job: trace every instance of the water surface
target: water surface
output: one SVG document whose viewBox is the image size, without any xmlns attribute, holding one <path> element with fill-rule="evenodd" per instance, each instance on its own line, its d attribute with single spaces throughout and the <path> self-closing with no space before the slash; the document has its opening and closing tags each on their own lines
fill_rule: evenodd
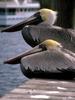
<svg viewBox="0 0 75 100">
<path fill-rule="evenodd" d="M 25 43 L 22 37 L 21 32 L 9 33 L 3 32 L 5 33 L 0 33 L 0 96 L 2 96 L 9 92 L 15 88 L 19 85 L 23 83 L 23 82 L 28 80 L 27 79 L 21 72 L 19 63 L 18 65 L 13 65 L 3 64 L 3 61 L 11 57 L 13 57 L 18 54 L 22 52 L 22 51 L 26 51 L 30 49 L 32 47 L 27 46 L 29 45 Z"/>
</svg>

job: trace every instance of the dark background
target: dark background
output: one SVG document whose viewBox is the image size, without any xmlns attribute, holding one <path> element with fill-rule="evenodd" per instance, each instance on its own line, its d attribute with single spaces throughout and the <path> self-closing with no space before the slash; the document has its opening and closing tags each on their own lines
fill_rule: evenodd
<svg viewBox="0 0 75 100">
<path fill-rule="evenodd" d="M 61 27 L 70 28 L 74 28 L 75 22 L 75 17 L 74 19 L 75 15 L 75 0 L 36 0 L 39 1 L 41 5 L 41 8 L 48 8 L 52 9 L 56 11 L 58 11 L 58 18 L 56 23 L 54 24 L 61 26 Z M 35 0 L 34 0 L 34 1 L 35 1 Z"/>
</svg>

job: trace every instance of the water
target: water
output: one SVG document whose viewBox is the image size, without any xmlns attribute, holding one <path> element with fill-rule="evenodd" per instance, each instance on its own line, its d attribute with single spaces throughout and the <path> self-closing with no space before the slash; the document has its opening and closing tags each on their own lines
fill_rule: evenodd
<svg viewBox="0 0 75 100">
<path fill-rule="evenodd" d="M 17 65 L 13 65 L 3 64 L 3 61 L 11 57 L 13 57 L 18 54 L 22 52 L 22 51 L 26 51 L 30 49 L 32 47 L 27 46 L 29 45 L 25 43 L 22 37 L 21 32 L 16 32 L 14 33 L 0 33 L 0 96 L 2 96 L 8 93 L 15 88 L 24 82 L 28 80 L 27 79 L 25 76 L 24 77 L 20 69 L 20 65 L 19 64 Z"/>
</svg>

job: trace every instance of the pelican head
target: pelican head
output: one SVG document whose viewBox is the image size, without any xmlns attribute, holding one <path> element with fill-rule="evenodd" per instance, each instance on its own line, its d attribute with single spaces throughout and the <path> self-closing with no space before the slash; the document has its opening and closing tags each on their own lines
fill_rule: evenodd
<svg viewBox="0 0 75 100">
<path fill-rule="evenodd" d="M 16 64 L 20 63 L 20 62 L 22 58 L 27 56 L 30 55 L 34 54 L 48 50 L 52 48 L 52 49 L 55 48 L 53 49 L 57 48 L 61 48 L 62 46 L 60 43 L 54 40 L 50 39 L 46 40 L 40 44 L 33 48 L 29 51 L 21 54 L 13 58 L 9 59 L 3 63 L 12 64 Z"/>
<path fill-rule="evenodd" d="M 56 17 L 57 13 L 57 12 L 50 9 L 42 8 L 44 9 L 41 9 L 38 11 L 36 13 L 26 20 L 23 21 L 17 24 L 6 28 L 0 31 L 3 32 L 13 32 L 18 31 L 22 29 L 23 29 L 24 26 L 29 25 L 36 25 L 41 23 L 45 23 L 51 26 L 53 25 L 55 21 L 57 16 Z"/>
<path fill-rule="evenodd" d="M 43 21 L 51 26 L 52 25 L 53 25 L 57 17 L 57 12 L 50 9 L 46 9 L 44 8 L 40 10 L 39 9 L 40 15 Z"/>
<path fill-rule="evenodd" d="M 46 40 L 39 45 L 44 46 L 48 49 L 49 48 L 63 47 L 62 46 L 62 45 L 58 42 L 54 40 L 50 39 Z"/>
</svg>

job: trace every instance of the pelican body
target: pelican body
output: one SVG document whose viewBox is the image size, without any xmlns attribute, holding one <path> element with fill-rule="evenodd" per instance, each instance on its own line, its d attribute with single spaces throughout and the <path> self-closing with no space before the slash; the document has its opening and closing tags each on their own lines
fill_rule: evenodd
<svg viewBox="0 0 75 100">
<path fill-rule="evenodd" d="M 57 18 L 57 11 L 55 11 L 48 9 L 44 8 L 42 9 L 41 9 L 38 11 L 32 16 L 26 20 L 23 21 L 17 24 L 6 28 L 1 31 L 2 32 L 13 32 L 17 31 L 22 30 L 22 34 L 24 39 L 30 46 L 34 47 L 40 43 L 47 39 L 53 39 L 57 41 L 62 43 L 64 47 L 68 49 L 73 51 L 74 53 L 75 51 L 75 30 L 70 29 L 66 29 L 56 26 L 54 26 L 54 24 Z M 35 26 L 32 26 L 33 25 Z"/>
<path fill-rule="evenodd" d="M 31 25 L 33 26 L 29 25 L 27 26 L 25 26 L 22 31 L 22 34 L 24 39 L 30 46 L 34 47 L 47 39 L 52 39 L 61 43 L 64 47 L 65 48 L 70 50 L 74 52 L 75 52 L 75 30 L 69 29 L 65 29 L 60 27 L 54 26 L 48 27 L 50 26 L 45 25 L 47 26 L 43 25 L 44 26 L 39 25 L 37 26 Z"/>
<path fill-rule="evenodd" d="M 16 64 L 20 63 L 21 65 L 21 69 L 23 74 L 29 78 L 49 78 L 64 79 L 73 79 L 75 76 L 75 53 L 72 52 L 64 48 L 63 47 L 60 43 L 54 40 L 48 39 L 50 40 L 46 40 L 40 44 L 33 48 L 29 51 L 19 55 L 4 62 L 4 63 L 11 64 Z"/>
</svg>

